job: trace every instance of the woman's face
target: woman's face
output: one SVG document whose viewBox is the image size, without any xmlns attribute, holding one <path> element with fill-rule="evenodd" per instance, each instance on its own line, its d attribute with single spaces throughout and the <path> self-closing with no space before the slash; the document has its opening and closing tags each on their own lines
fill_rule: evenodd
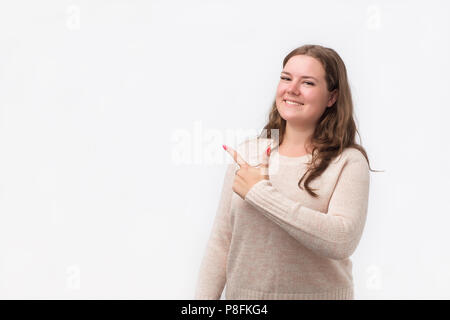
<svg viewBox="0 0 450 320">
<path fill-rule="evenodd" d="M 328 91 L 325 76 L 325 71 L 321 63 L 315 58 L 305 55 L 295 55 L 289 59 L 282 71 L 277 89 L 276 98 L 276 104 L 278 111 L 283 119 L 293 124 L 301 125 L 313 128 L 327 107 L 331 107 L 336 100 L 337 94 L 332 94 Z M 290 103 L 287 101 L 298 102 L 296 103 Z"/>
</svg>

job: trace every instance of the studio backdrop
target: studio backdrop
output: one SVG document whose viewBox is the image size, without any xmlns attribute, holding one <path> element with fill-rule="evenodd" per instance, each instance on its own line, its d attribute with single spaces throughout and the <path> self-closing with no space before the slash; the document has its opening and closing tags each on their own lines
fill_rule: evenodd
<svg viewBox="0 0 450 320">
<path fill-rule="evenodd" d="M 383 172 L 371 172 L 369 205 L 364 233 L 352 259 L 356 299 L 450 299 L 449 201 L 449 134 L 450 8 L 448 1 L 291 1 L 71 0 L 5 1 L 0 2 L 0 299 L 193 299 L 200 266 L 218 207 L 225 169 L 232 160 L 222 148 L 223 143 L 235 148 L 249 137 L 259 134 L 267 121 L 285 55 L 303 44 L 317 44 L 335 49 L 346 64 L 361 145 L 366 149 L 372 168 Z"/>
</svg>

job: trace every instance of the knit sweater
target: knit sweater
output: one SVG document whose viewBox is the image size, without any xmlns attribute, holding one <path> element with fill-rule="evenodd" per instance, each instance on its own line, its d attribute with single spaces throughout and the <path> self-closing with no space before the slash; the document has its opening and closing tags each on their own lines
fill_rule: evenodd
<svg viewBox="0 0 450 320">
<path fill-rule="evenodd" d="M 240 167 L 234 162 L 227 165 L 220 200 L 199 272 L 194 299 L 220 299 L 225 285 L 225 299 L 259 300 L 354 299 L 354 289 L 351 257 L 361 238 L 367 214 L 370 178 L 368 164 L 362 153 L 354 148 L 347 148 L 338 156 L 332 160 L 321 176 L 311 181 L 309 185 L 318 195 L 317 199 L 298 187 L 298 182 L 305 172 L 312 155 L 308 154 L 298 157 L 287 157 L 280 154 L 276 145 L 269 158 L 269 180 L 261 180 L 251 187 L 244 200 L 232 190 L 236 170 Z M 243 142 L 235 150 L 251 165 L 259 164 L 268 145 L 273 146 L 273 140 L 253 138 Z"/>
</svg>

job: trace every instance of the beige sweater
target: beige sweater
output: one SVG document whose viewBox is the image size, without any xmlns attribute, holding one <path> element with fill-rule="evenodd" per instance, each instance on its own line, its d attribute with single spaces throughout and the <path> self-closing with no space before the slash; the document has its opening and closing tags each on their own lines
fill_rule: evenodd
<svg viewBox="0 0 450 320">
<path fill-rule="evenodd" d="M 200 267 L 194 299 L 220 299 L 225 285 L 225 299 L 262 300 L 293 299 L 354 299 L 354 290 L 351 257 L 361 238 L 367 214 L 370 178 L 368 164 L 361 152 L 353 148 L 346 148 L 342 154 L 334 159 L 320 177 L 308 184 L 320 197 L 314 198 L 297 186 L 311 158 L 310 154 L 300 157 L 290 157 L 279 155 L 277 146 L 269 139 L 250 139 L 240 144 L 236 149 L 250 165 L 257 165 L 269 144 L 273 147 L 269 161 L 269 180 L 263 180 L 254 185 L 243 200 L 232 190 L 235 170 L 240 167 L 233 162 L 228 165 L 225 176 L 220 201 L 203 260 Z"/>
</svg>

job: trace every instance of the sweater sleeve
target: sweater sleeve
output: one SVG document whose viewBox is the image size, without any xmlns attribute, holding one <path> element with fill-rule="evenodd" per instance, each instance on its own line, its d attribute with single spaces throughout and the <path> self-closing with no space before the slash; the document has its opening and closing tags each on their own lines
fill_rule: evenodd
<svg viewBox="0 0 450 320">
<path fill-rule="evenodd" d="M 207 243 L 206 250 L 200 267 L 194 299 L 199 300 L 219 300 L 226 282 L 226 266 L 232 233 L 230 218 L 231 199 L 233 191 L 232 188 L 234 180 L 234 172 L 236 169 L 236 163 L 231 163 L 227 167 L 222 188 L 220 200 L 209 239 Z"/>
<path fill-rule="evenodd" d="M 311 209 L 283 195 L 271 185 L 270 180 L 262 180 L 255 184 L 246 195 L 245 200 L 258 209 L 268 218 L 277 224 L 304 246 L 320 255 L 336 260 L 345 259 L 351 256 L 359 243 L 365 223 L 367 214 L 370 178 L 368 165 L 366 160 L 349 160 L 343 167 L 330 200 L 327 213 Z"/>
</svg>

